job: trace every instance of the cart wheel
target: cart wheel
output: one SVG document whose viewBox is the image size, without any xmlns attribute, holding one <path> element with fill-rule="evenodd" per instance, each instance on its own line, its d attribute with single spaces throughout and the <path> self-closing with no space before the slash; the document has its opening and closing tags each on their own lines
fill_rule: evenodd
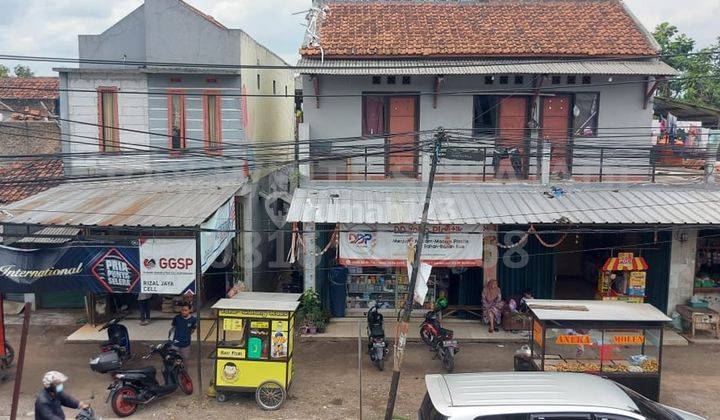
<svg viewBox="0 0 720 420">
<path fill-rule="evenodd" d="M 223 403 L 227 401 L 227 396 L 226 394 L 221 392 L 217 392 L 215 397 L 217 402 Z"/>
<path fill-rule="evenodd" d="M 276 410 L 282 405 L 286 397 L 286 393 L 283 387 L 278 383 L 274 381 L 267 381 L 259 386 L 256 391 L 256 401 L 261 408 L 265 410 Z"/>
</svg>

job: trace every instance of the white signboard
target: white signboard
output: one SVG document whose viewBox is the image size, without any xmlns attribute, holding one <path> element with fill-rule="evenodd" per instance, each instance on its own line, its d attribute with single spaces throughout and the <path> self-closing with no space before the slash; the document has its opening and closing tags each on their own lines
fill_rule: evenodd
<svg viewBox="0 0 720 420">
<path fill-rule="evenodd" d="M 418 225 L 379 225 L 376 229 L 358 225 L 340 224 L 340 264 L 352 266 L 384 266 L 405 267 L 408 256 L 408 244 L 416 242 Z M 428 227 L 429 231 L 424 243 L 421 258 L 422 262 L 438 267 L 467 267 L 482 266 L 483 250 L 483 227 L 478 225 L 433 225 Z"/>
<path fill-rule="evenodd" d="M 235 198 L 233 197 L 216 211 L 214 215 L 207 221 L 201 225 L 201 229 L 206 229 L 210 231 L 201 233 L 202 272 L 204 273 L 230 243 L 235 236 L 236 225 L 235 221 L 236 217 L 235 208 Z"/>
<path fill-rule="evenodd" d="M 181 294 L 194 284 L 196 272 L 196 257 L 195 240 L 186 238 L 145 238 L 140 241 L 139 251 L 141 271 L 141 292 L 159 294 Z"/>
</svg>

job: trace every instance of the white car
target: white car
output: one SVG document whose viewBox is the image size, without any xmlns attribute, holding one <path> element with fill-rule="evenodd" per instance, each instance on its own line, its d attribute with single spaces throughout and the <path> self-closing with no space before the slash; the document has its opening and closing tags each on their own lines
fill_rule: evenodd
<svg viewBox="0 0 720 420">
<path fill-rule="evenodd" d="M 657 403 L 615 382 L 593 375 L 574 373 L 536 372 L 504 372 L 500 373 L 434 374 L 425 376 L 427 391 L 418 415 L 420 420 L 704 420 L 702 417 Z"/>
</svg>

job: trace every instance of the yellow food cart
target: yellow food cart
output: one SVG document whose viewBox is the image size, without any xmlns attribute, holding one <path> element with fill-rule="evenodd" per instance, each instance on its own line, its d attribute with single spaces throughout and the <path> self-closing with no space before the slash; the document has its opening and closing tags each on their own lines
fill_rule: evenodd
<svg viewBox="0 0 720 420">
<path fill-rule="evenodd" d="M 220 299 L 212 308 L 217 312 L 217 324 L 214 378 L 215 393 L 217 401 L 222 402 L 227 401 L 228 393 L 241 392 L 254 392 L 259 406 L 266 410 L 277 410 L 283 403 L 293 379 L 293 364 L 295 313 L 299 304 L 300 294 L 266 293 L 242 292 L 231 298 Z"/>
</svg>

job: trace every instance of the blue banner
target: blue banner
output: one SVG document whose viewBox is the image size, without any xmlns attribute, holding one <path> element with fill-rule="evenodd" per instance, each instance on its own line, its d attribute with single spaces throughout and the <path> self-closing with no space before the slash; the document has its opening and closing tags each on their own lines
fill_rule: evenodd
<svg viewBox="0 0 720 420">
<path fill-rule="evenodd" d="M 27 250 L 0 246 L 0 293 L 31 293 L 84 290 L 94 293 L 140 293 L 140 283 L 139 248 L 130 246 L 98 246 L 71 245 L 63 247 Z"/>
</svg>

